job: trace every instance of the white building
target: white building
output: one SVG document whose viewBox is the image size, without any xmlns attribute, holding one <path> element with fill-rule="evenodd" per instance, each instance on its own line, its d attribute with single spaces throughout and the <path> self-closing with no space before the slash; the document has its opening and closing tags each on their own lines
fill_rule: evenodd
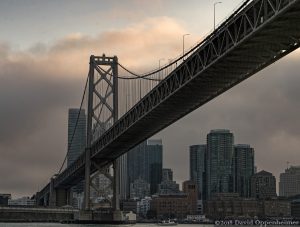
<svg viewBox="0 0 300 227">
<path fill-rule="evenodd" d="M 72 199 L 72 206 L 77 209 L 81 209 L 83 208 L 84 192 L 78 193 L 75 192 L 71 195 L 73 196 Z"/>
<path fill-rule="evenodd" d="M 282 196 L 288 197 L 300 194 L 300 166 L 290 166 L 289 168 L 285 170 L 285 172 L 280 174 L 279 191 L 279 195 Z"/>
<path fill-rule="evenodd" d="M 146 217 L 147 213 L 150 209 L 150 203 L 152 199 L 150 198 L 152 197 L 145 197 L 145 198 L 140 200 L 140 201 L 137 202 L 137 212 L 139 216 Z"/>
<path fill-rule="evenodd" d="M 30 197 L 21 197 L 23 198 L 13 199 L 9 199 L 8 201 L 8 205 L 11 206 L 35 206 L 36 203 L 35 199 L 30 199 Z"/>
</svg>

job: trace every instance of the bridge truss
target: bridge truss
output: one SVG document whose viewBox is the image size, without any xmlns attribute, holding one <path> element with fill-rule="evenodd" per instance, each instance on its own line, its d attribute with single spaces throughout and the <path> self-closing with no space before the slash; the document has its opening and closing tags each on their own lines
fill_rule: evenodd
<svg viewBox="0 0 300 227">
<path fill-rule="evenodd" d="M 172 71 L 168 71 L 168 75 L 126 113 L 119 119 L 100 137 L 91 143 L 89 154 L 82 155 L 67 169 L 54 180 L 54 188 L 68 188 L 83 179 L 86 162 L 89 156 L 100 168 L 106 166 L 138 144 L 209 101 L 298 48 L 300 40 L 300 0 L 254 0 L 243 6 L 222 24 L 210 35 L 187 54 L 184 61 L 180 58 L 180 65 L 177 60 L 165 67 L 172 67 Z M 48 185 L 39 194 L 48 193 Z M 91 173 L 97 170 L 91 167 Z"/>
</svg>

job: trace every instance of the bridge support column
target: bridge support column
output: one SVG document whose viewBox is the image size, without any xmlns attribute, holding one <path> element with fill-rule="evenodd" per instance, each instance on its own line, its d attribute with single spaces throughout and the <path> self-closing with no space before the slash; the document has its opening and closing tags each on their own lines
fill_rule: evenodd
<svg viewBox="0 0 300 227">
<path fill-rule="evenodd" d="M 50 187 L 49 202 L 49 207 L 56 207 L 56 191 L 54 187 L 54 178 L 52 177 L 50 181 Z"/>
<path fill-rule="evenodd" d="M 113 164 L 114 176 L 113 193 L 113 207 L 114 211 L 119 211 L 120 209 L 120 203 L 119 199 L 120 191 L 120 187 L 119 182 L 120 184 L 119 177 L 120 179 L 119 166 L 118 160 L 119 159 L 115 160 Z"/>
<path fill-rule="evenodd" d="M 49 196 L 45 195 L 47 196 L 43 197 L 42 201 L 42 205 L 46 207 L 47 206 L 49 206 Z"/>
<path fill-rule="evenodd" d="M 66 205 L 70 205 L 70 194 L 69 190 L 65 189 L 56 189 L 56 205 L 57 207 L 61 207 Z"/>
<path fill-rule="evenodd" d="M 91 165 L 90 160 L 90 150 L 88 147 L 85 152 L 86 152 L 86 156 L 85 171 L 85 180 L 84 197 L 84 210 L 89 211 L 90 209 L 90 169 Z"/>
<path fill-rule="evenodd" d="M 54 186 L 54 178 L 51 178 L 50 185 L 49 205 L 51 207 L 60 207 L 71 204 L 70 203 L 70 192 L 68 189 L 60 188 L 55 189 Z M 44 201 L 45 203 L 45 200 Z"/>
<path fill-rule="evenodd" d="M 120 162 L 119 164 L 120 160 L 118 159 L 116 159 L 113 163 L 114 176 L 113 193 L 113 221 L 124 221 L 124 215 L 122 211 L 120 209 Z"/>
</svg>

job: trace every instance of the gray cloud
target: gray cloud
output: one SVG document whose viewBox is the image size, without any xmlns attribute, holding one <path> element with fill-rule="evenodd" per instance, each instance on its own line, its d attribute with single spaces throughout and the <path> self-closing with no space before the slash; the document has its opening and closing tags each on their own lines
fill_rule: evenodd
<svg viewBox="0 0 300 227">
<path fill-rule="evenodd" d="M 0 150 L 1 154 L 0 165 L 0 177 L 2 180 L 0 190 L 3 192 L 12 193 L 15 195 L 29 195 L 36 191 L 39 185 L 46 183 L 49 178 L 58 169 L 64 155 L 66 145 L 67 109 L 72 105 L 78 105 L 83 84 L 82 80 L 78 76 L 71 80 L 66 79 L 67 75 L 62 75 L 58 72 L 57 78 L 53 80 L 53 75 L 44 70 L 44 65 L 39 63 L 38 61 L 27 54 L 21 53 L 22 57 L 15 57 L 19 53 L 14 53 L 7 46 L 4 50 L 0 49 L 0 56 L 6 56 L 0 60 L 0 107 Z"/>
<path fill-rule="evenodd" d="M 83 90 L 85 80 L 88 70 L 89 55 L 106 53 L 116 55 L 124 61 L 126 65 L 136 65 L 142 69 L 152 58 L 158 64 L 154 56 L 177 52 L 176 47 L 180 50 L 180 44 L 175 37 L 184 32 L 183 28 L 172 19 L 164 17 L 165 18 L 150 19 L 122 30 L 107 32 L 94 37 L 83 36 L 79 34 L 72 34 L 58 41 L 51 46 L 39 43 L 28 50 L 20 52 L 14 51 L 6 44 L 0 44 L 0 82 L 0 150 L 1 154 L 0 165 L 0 176 L 1 180 L 0 192 L 11 193 L 15 196 L 30 195 L 46 184 L 51 176 L 58 170 L 67 150 L 67 112 L 69 107 L 78 107 Z M 140 53 L 142 60 L 136 63 L 136 53 Z M 157 41 L 159 37 L 166 37 L 166 40 Z M 135 47 L 135 53 L 129 47 Z M 169 45 L 166 45 L 167 39 Z M 158 44 L 160 48 L 156 48 Z M 9 172 L 9 180 L 7 178 Z"/>
<path fill-rule="evenodd" d="M 185 29 L 173 19 L 164 18 L 151 18 L 122 30 L 103 33 L 95 37 L 91 37 L 74 34 L 56 42 L 53 46 L 38 44 L 26 52 L 18 53 L 11 50 L 7 44 L 0 44 L 0 149 L 1 155 L 0 164 L 1 192 L 13 193 L 13 196 L 30 195 L 47 183 L 52 174 L 57 171 L 66 152 L 67 136 L 67 109 L 79 105 L 86 74 L 88 70 L 88 60 L 90 54 L 100 54 L 104 52 L 111 55 L 117 55 L 124 65 L 128 66 L 135 71 L 142 71 L 157 66 L 157 59 L 163 57 L 167 59 L 181 52 L 181 43 L 178 37 L 185 33 Z M 164 148 L 164 165 L 174 169 L 176 179 L 182 181 L 188 179 L 188 146 L 192 144 L 205 143 L 206 135 L 210 129 L 219 128 L 229 128 L 235 133 L 235 143 L 249 143 L 255 148 L 258 167 L 274 172 L 276 176 L 285 166 L 286 159 L 295 164 L 300 163 L 300 159 L 298 153 L 300 145 L 299 138 L 300 130 L 298 117 L 300 109 L 298 98 L 300 89 L 298 87 L 300 81 L 297 60 L 299 52 L 288 57 L 256 75 L 187 116 L 155 136 L 163 138 Z"/>
</svg>

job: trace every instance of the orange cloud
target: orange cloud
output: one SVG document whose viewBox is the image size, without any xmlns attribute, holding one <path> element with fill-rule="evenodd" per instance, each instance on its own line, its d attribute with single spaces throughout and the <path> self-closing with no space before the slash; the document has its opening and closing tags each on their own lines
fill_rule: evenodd
<svg viewBox="0 0 300 227">
<path fill-rule="evenodd" d="M 41 69 L 41 74 L 45 73 L 54 77 L 64 77 L 68 75 L 75 77 L 82 77 L 86 75 L 88 71 L 88 63 L 90 54 L 99 55 L 105 54 L 111 56 L 117 55 L 120 62 L 132 69 L 141 73 L 147 70 L 158 67 L 158 59 L 165 58 L 165 62 L 170 59 L 175 57 L 182 53 L 182 34 L 187 33 L 184 27 L 174 19 L 166 17 L 161 17 L 157 18 L 148 18 L 140 22 L 119 30 L 111 30 L 100 34 L 94 37 L 85 36 L 79 33 L 71 34 L 59 40 L 53 45 L 49 47 L 39 44 L 31 49 L 29 52 L 17 53 L 10 53 L 10 59 L 16 62 L 30 61 L 33 68 Z M 186 40 L 186 47 L 192 44 L 196 37 L 190 38 Z"/>
</svg>

